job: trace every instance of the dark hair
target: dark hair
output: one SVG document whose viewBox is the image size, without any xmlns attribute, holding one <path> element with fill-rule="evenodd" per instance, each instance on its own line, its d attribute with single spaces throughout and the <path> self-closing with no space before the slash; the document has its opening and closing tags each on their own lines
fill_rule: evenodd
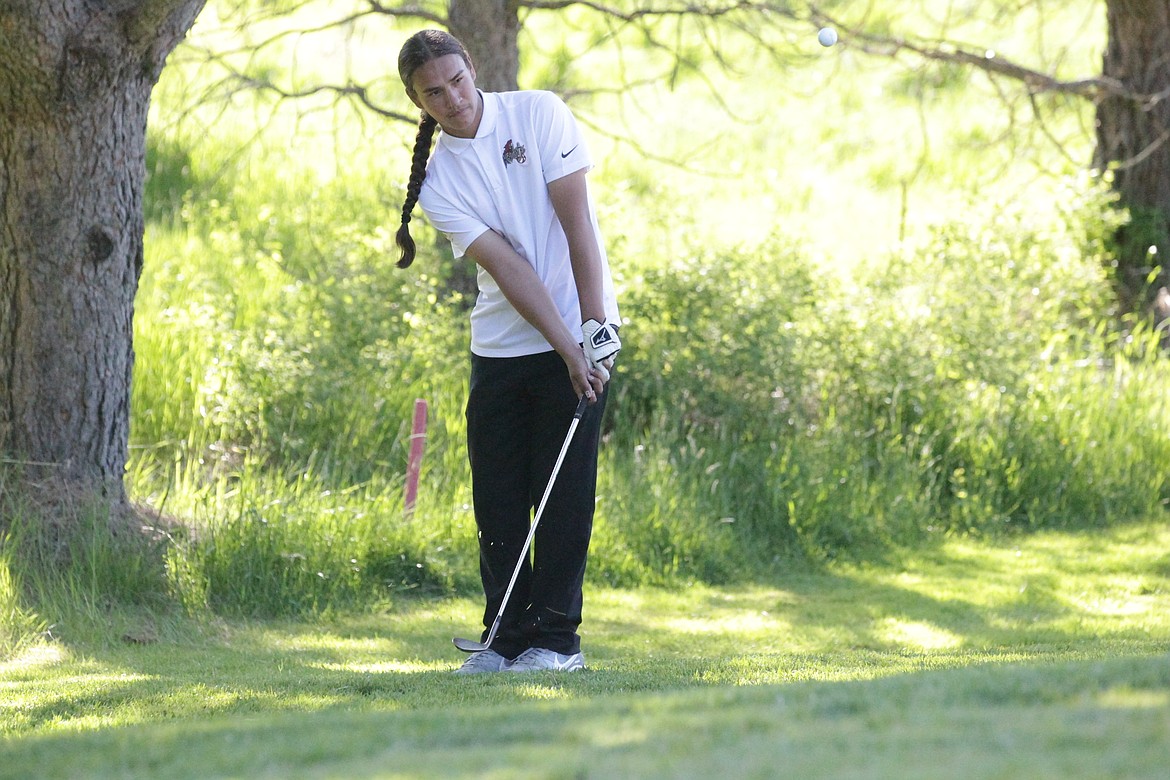
<svg viewBox="0 0 1170 780">
<path fill-rule="evenodd" d="M 421 116 L 412 156 L 411 171 L 401 217 L 401 225 L 396 235 L 396 242 L 401 251 L 398 267 L 405 268 L 411 265 L 415 256 L 415 244 L 409 230 L 409 223 L 424 180 L 437 120 L 424 111 Z M 415 70 L 430 61 L 451 54 L 458 54 L 470 69 L 471 58 L 463 44 L 455 37 L 444 31 L 431 29 L 420 31 L 409 37 L 400 50 L 398 60 L 399 75 L 407 92 L 412 98 L 416 97 L 412 81 Z"/>
</svg>

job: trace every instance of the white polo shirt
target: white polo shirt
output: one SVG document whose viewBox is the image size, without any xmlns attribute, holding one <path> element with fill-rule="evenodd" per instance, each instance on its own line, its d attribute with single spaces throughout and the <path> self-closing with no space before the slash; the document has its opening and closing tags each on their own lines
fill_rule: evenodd
<svg viewBox="0 0 1170 780">
<path fill-rule="evenodd" d="M 566 175 L 593 167 L 582 134 L 568 107 L 554 94 L 543 91 L 482 93 L 483 113 L 475 139 L 458 138 L 441 132 L 418 201 L 429 221 L 451 241 L 455 257 L 463 257 L 469 245 L 488 229 L 506 238 L 517 252 L 533 266 L 573 335 L 581 341 L 579 301 L 571 266 L 567 239 L 553 208 L 546 184 Z M 492 277 L 480 266 L 477 275 L 479 294 L 471 316 L 471 352 L 482 357 L 514 357 L 552 350 L 546 339 L 511 306 Z M 607 321 L 620 322 L 609 265 L 590 194 L 589 211 L 603 266 L 603 292 Z"/>
</svg>

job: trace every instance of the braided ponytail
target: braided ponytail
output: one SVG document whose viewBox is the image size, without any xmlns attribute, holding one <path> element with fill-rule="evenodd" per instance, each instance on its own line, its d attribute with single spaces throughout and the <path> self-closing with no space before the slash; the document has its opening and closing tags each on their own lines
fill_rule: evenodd
<svg viewBox="0 0 1170 780">
<path fill-rule="evenodd" d="M 409 267 L 414 260 L 416 247 L 409 230 L 409 223 L 426 175 L 426 166 L 430 153 L 433 138 L 438 122 L 424 111 L 420 120 L 412 156 L 411 172 L 401 216 L 401 225 L 396 235 L 396 242 L 402 253 L 397 264 L 399 268 Z M 472 60 L 463 44 L 448 32 L 437 30 L 423 30 L 412 35 L 404 44 L 399 52 L 398 67 L 401 80 L 409 96 L 419 105 L 412 81 L 415 70 L 431 60 L 450 54 L 458 54 L 470 68 Z"/>
<path fill-rule="evenodd" d="M 417 202 L 423 181 L 426 175 L 426 166 L 430 153 L 433 136 L 438 122 L 424 111 L 419 124 L 412 157 L 411 171 L 401 217 L 401 225 L 396 235 L 396 242 L 401 251 L 400 259 L 397 264 L 399 268 L 408 268 L 412 263 L 416 253 L 416 246 L 409 229 L 409 224 L 413 210 Z"/>
</svg>

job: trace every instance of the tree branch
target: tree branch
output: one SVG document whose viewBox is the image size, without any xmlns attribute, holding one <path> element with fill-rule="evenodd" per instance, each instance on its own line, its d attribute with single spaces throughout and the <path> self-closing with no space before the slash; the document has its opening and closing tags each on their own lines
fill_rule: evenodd
<svg viewBox="0 0 1170 780">
<path fill-rule="evenodd" d="M 740 0 L 720 5 L 713 5 L 709 3 L 689 3 L 671 7 L 644 7 L 627 11 L 592 0 L 520 0 L 519 5 L 527 9 L 556 11 L 575 6 L 585 7 L 601 14 L 628 22 L 654 17 L 673 17 L 690 16 L 716 18 L 738 11 L 751 10 L 761 11 L 778 10 L 782 7 L 770 3 L 761 3 L 750 0 Z M 787 14 L 788 9 L 783 7 Z"/>
<path fill-rule="evenodd" d="M 300 90 L 284 90 L 271 83 L 254 79 L 241 78 L 241 83 L 256 89 L 273 93 L 281 99 L 299 99 L 325 93 L 332 93 L 340 97 L 354 99 L 370 111 L 385 118 L 417 124 L 419 119 L 418 113 L 408 114 L 386 108 L 372 99 L 366 86 L 354 83 L 344 84 L 322 84 Z"/>
<path fill-rule="evenodd" d="M 1116 79 L 1099 76 L 1063 81 L 1050 74 L 1027 67 L 1002 56 L 992 50 L 974 50 L 947 42 L 931 45 L 912 42 L 902 37 L 877 35 L 861 29 L 842 24 L 813 4 L 809 19 L 817 24 L 833 25 L 843 32 L 842 44 L 856 48 L 868 54 L 895 58 L 903 52 L 910 52 L 925 60 L 965 65 L 993 75 L 1002 76 L 1023 84 L 1030 95 L 1049 93 L 1069 94 L 1096 101 L 1109 97 L 1117 97 L 1146 107 L 1169 97 L 1170 89 L 1151 94 L 1136 93 Z"/>
<path fill-rule="evenodd" d="M 413 123 L 418 123 L 418 113 L 408 114 L 388 108 L 378 103 L 371 97 L 368 86 L 352 82 L 341 84 L 317 84 L 300 89 L 287 89 L 278 86 L 270 80 L 251 76 L 233 68 L 224 61 L 218 64 L 228 70 L 229 77 L 219 84 L 232 83 L 241 89 L 248 89 L 272 94 L 281 100 L 297 100 L 324 94 L 333 94 L 340 98 L 346 98 L 355 100 L 371 112 L 385 118 Z"/>
<path fill-rule="evenodd" d="M 183 37 L 205 5 L 206 0 L 154 0 L 150 2 L 123 2 L 119 4 L 112 4 L 114 12 L 119 13 L 123 21 L 123 26 L 130 41 L 137 43 L 144 43 L 152 41 L 162 35 L 171 38 L 170 49 Z"/>
<path fill-rule="evenodd" d="M 386 16 L 404 18 L 417 18 L 443 27 L 447 26 L 448 20 L 445 16 L 433 13 L 416 4 L 398 7 L 384 5 L 376 0 L 367 0 L 372 12 Z"/>
</svg>

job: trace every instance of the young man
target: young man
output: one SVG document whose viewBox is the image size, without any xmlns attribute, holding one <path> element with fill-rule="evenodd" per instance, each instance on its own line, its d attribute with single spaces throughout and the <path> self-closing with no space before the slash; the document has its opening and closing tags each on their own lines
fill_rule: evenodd
<svg viewBox="0 0 1170 780">
<path fill-rule="evenodd" d="M 544 492 L 579 398 L 590 402 L 565 458 L 536 534 L 531 562 L 525 561 L 492 647 L 468 657 L 460 673 L 584 669 L 578 630 L 582 617 L 582 587 L 594 512 L 598 442 L 613 360 L 621 346 L 616 329 L 620 321 L 610 273 L 586 179 L 591 161 L 577 123 L 563 102 L 550 92 L 483 93 L 475 87 L 475 69 L 463 44 L 445 32 L 427 29 L 410 37 L 399 53 L 399 73 L 409 97 L 422 111 L 398 240 L 405 268 L 415 257 L 408 226 L 415 203 L 451 242 L 456 257 L 468 256 L 477 263 L 479 295 L 471 315 L 471 377 L 466 416 L 487 627 L 494 621 L 529 530 L 533 508 Z M 436 125 L 442 129 L 434 156 L 429 155 Z"/>
</svg>

